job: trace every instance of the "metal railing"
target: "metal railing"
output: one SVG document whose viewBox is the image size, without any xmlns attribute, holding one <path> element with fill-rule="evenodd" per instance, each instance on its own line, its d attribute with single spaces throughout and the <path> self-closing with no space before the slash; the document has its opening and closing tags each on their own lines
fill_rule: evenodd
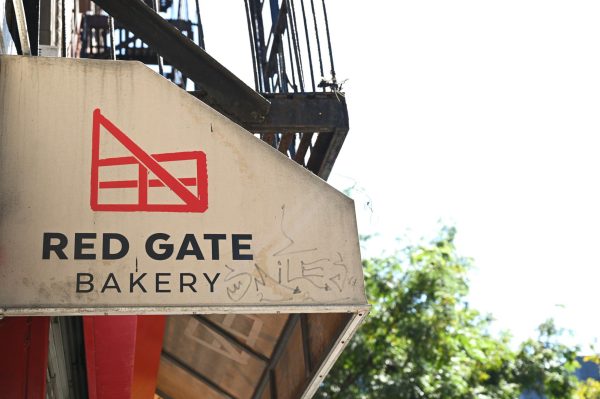
<svg viewBox="0 0 600 399">
<path fill-rule="evenodd" d="M 255 135 L 322 178 L 327 178 L 348 131 L 348 116 L 344 95 L 336 76 L 327 11 L 325 0 L 245 0 L 246 13 L 254 73 L 255 89 L 272 101 L 271 122 L 277 119 L 276 113 L 299 115 L 299 124 L 287 126 L 275 125 L 278 129 L 254 128 Z"/>
<path fill-rule="evenodd" d="M 326 5 L 324 0 L 272 0 L 268 2 L 259 0 L 245 0 L 248 28 L 254 71 L 255 87 L 257 91 L 265 93 L 298 93 L 324 91 L 339 91 L 340 87 L 336 77 Z M 265 22 L 264 14 L 271 16 Z"/>
<path fill-rule="evenodd" d="M 110 40 L 109 17 L 106 15 L 84 15 L 82 21 L 80 58 L 110 59 Z M 137 60 L 147 64 L 157 64 L 158 56 L 157 52 L 120 24 L 119 21 L 115 21 L 114 34 L 116 59 L 123 60 Z M 177 28 L 187 37 L 192 40 L 194 39 L 191 21 L 174 19 L 166 20 Z"/>
</svg>

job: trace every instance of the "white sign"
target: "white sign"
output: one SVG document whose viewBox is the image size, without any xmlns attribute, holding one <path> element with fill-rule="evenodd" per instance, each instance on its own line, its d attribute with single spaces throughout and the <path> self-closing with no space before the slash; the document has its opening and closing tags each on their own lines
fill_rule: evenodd
<svg viewBox="0 0 600 399">
<path fill-rule="evenodd" d="M 234 308 L 241 312 L 273 311 L 283 306 L 305 311 L 364 308 L 365 299 L 353 201 L 215 111 L 139 63 L 29 57 L 2 56 L 0 62 L 0 310 L 3 314 L 159 313 L 216 312 Z"/>
</svg>

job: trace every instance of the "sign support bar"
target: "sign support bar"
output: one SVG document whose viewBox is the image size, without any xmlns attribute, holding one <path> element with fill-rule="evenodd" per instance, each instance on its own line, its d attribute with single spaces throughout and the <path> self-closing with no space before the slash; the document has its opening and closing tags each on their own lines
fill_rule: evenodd
<svg viewBox="0 0 600 399">
<path fill-rule="evenodd" d="M 88 393 L 90 399 L 134 399 L 151 397 L 155 393 L 165 321 L 165 316 L 85 316 L 84 321 L 84 331 L 86 354 L 86 364 L 88 380 Z"/>
<path fill-rule="evenodd" d="M 49 317 L 6 317 L 0 321 L 0 352 L 3 360 L 0 364 L 0 384 L 3 397 L 30 399 L 46 399 L 46 376 L 49 341 Z"/>
</svg>

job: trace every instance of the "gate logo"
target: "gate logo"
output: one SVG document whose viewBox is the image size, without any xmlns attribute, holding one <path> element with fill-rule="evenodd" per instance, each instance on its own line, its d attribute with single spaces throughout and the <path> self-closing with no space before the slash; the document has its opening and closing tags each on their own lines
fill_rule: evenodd
<svg viewBox="0 0 600 399">
<path fill-rule="evenodd" d="M 205 153 L 201 151 L 194 151 L 148 154 L 100 112 L 100 108 L 93 111 L 92 150 L 90 205 L 93 211 L 140 212 L 170 212 L 201 213 L 206 211 L 208 207 L 208 179 Z M 101 126 L 125 148 L 130 156 L 100 158 L 100 136 Z M 113 169 L 112 172 L 120 172 L 112 168 L 137 168 L 137 177 L 129 180 L 112 180 L 100 181 L 101 172 L 104 168 Z M 193 177 L 177 178 L 162 165 L 180 160 Z M 149 201 L 149 192 L 152 188 L 156 189 L 161 188 L 170 190 L 177 197 L 165 199 L 165 194 L 157 201 Z M 138 189 L 133 201 L 122 191 Z M 107 195 L 113 200 L 105 201 L 101 200 L 102 194 L 106 191 L 113 195 Z"/>
</svg>

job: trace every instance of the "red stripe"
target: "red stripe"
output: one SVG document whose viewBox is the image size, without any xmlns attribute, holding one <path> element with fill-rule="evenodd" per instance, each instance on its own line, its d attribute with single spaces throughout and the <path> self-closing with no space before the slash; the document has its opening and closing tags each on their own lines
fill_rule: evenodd
<svg viewBox="0 0 600 399">
<path fill-rule="evenodd" d="M 99 188 L 101 189 L 122 188 L 133 188 L 138 187 L 138 181 L 134 180 L 124 180 L 122 181 L 112 181 L 100 182 L 99 184 Z"/>
<path fill-rule="evenodd" d="M 195 186 L 196 184 L 196 178 L 182 178 L 178 179 L 184 186 Z M 152 187 L 163 187 L 164 185 L 161 181 L 156 179 L 153 179 L 149 181 L 149 186 Z"/>
<path fill-rule="evenodd" d="M 127 156 L 123 157 L 120 157 L 106 158 L 98 160 L 98 164 L 100 167 L 107 166 L 127 165 L 128 164 L 136 164 L 139 162 L 132 156 Z"/>
<path fill-rule="evenodd" d="M 190 160 L 194 160 L 199 158 L 203 152 L 199 151 L 185 151 L 181 152 L 167 153 L 156 154 L 152 154 L 153 158 L 160 162 L 175 161 Z"/>
<path fill-rule="evenodd" d="M 139 180 L 138 200 L 139 205 L 146 205 L 148 202 L 148 172 L 146 168 L 141 164 L 139 165 L 138 182 Z"/>
<path fill-rule="evenodd" d="M 99 146 L 100 136 L 99 138 L 100 130 L 100 109 L 95 109 L 93 113 L 92 140 L 92 160 L 91 165 L 90 194 L 90 205 L 93 211 L 98 204 L 98 192 L 99 184 L 98 186 L 99 178 Z"/>
<path fill-rule="evenodd" d="M 148 212 L 190 212 L 190 206 L 187 204 L 153 204 L 141 205 L 137 204 L 98 204 L 95 210 L 100 211 L 127 212 L 145 211 Z"/>
<path fill-rule="evenodd" d="M 197 160 L 199 151 L 189 151 L 185 152 L 168 153 L 154 154 L 149 155 L 159 162 L 179 161 L 190 160 Z M 115 157 L 100 159 L 98 161 L 98 166 L 102 167 L 107 166 L 114 166 L 132 164 L 137 164 L 138 162 L 135 157 L 131 156 L 124 156 L 122 157 Z"/>
<path fill-rule="evenodd" d="M 120 181 L 107 181 L 98 183 L 100 189 L 125 188 L 134 188 L 138 187 L 138 181 L 134 180 L 124 180 Z M 188 186 L 196 186 L 196 178 L 181 178 L 177 180 L 179 180 L 183 185 Z M 148 185 L 150 187 L 164 187 L 164 183 L 157 179 L 149 180 Z"/>
</svg>

